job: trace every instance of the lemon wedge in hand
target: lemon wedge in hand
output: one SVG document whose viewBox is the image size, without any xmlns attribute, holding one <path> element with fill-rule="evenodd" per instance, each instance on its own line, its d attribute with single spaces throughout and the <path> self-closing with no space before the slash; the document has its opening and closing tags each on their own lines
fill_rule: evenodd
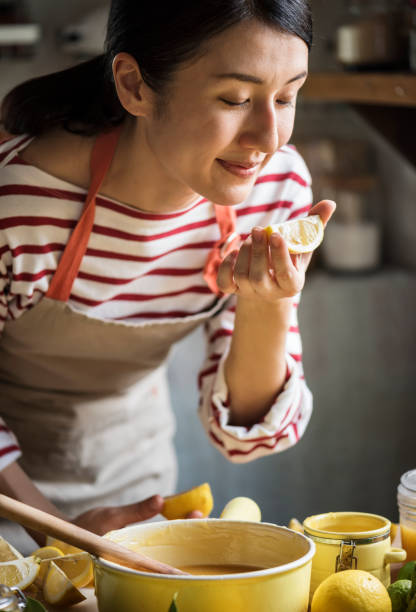
<svg viewBox="0 0 416 612">
<path fill-rule="evenodd" d="M 21 558 L 0 563 L 0 583 L 10 587 L 22 589 L 22 590 L 30 586 L 35 580 L 39 572 L 39 563 L 34 557 L 30 557 L 26 558 Z"/>
<path fill-rule="evenodd" d="M 290 253 L 297 254 L 310 252 L 317 248 L 323 240 L 324 232 L 324 227 L 319 215 L 312 215 L 307 217 L 288 221 L 278 224 L 267 226 L 266 231 L 269 236 L 273 233 L 279 233 L 284 239 L 288 247 Z"/>
<path fill-rule="evenodd" d="M 166 518 L 170 520 L 177 519 L 185 519 L 193 510 L 199 510 L 203 515 L 203 517 L 207 517 L 211 512 L 214 504 L 211 489 L 209 483 L 205 483 L 186 491 L 172 496 L 166 497 L 164 505 L 161 514 Z"/>
</svg>

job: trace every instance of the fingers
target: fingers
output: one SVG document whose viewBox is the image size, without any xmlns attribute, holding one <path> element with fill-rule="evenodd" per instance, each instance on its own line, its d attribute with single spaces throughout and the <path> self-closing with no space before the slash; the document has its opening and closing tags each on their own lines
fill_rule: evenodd
<svg viewBox="0 0 416 612">
<path fill-rule="evenodd" d="M 225 258 L 219 267 L 217 278 L 217 284 L 219 289 L 224 293 L 232 293 L 236 292 L 237 288 L 234 279 L 234 266 L 238 255 L 238 251 L 233 251 Z"/>
<path fill-rule="evenodd" d="M 122 526 L 135 522 L 143 521 L 151 518 L 158 514 L 162 511 L 164 503 L 163 497 L 159 495 L 155 495 L 140 502 L 118 507 L 116 508 L 120 521 L 124 524 Z"/>
<path fill-rule="evenodd" d="M 297 294 L 301 290 L 303 282 L 303 275 L 300 275 L 296 266 L 297 262 L 293 262 L 285 241 L 283 237 L 277 232 L 273 232 L 270 237 L 270 251 L 272 267 L 279 287 L 290 297 Z"/>
<path fill-rule="evenodd" d="M 269 248 L 267 236 L 265 230 L 260 227 L 255 227 L 252 231 L 251 235 L 245 242 L 240 249 L 234 268 L 234 279 L 239 291 L 239 294 L 244 295 L 257 294 L 262 296 L 266 296 L 273 290 L 274 282 L 270 275 L 269 266 Z"/>
<path fill-rule="evenodd" d="M 188 519 L 192 519 L 203 518 L 204 516 L 202 512 L 198 510 L 194 510 L 188 514 L 186 518 Z"/>
<path fill-rule="evenodd" d="M 331 200 L 322 200 L 311 208 L 307 216 L 314 215 L 319 215 L 324 225 L 325 226 L 335 211 L 336 207 L 336 203 Z"/>
<path fill-rule="evenodd" d="M 252 229 L 252 242 L 251 257 L 249 262 L 248 279 L 252 288 L 256 293 L 261 295 L 270 293 L 274 286 L 274 283 L 270 275 L 269 268 L 269 246 L 266 232 L 262 228 L 256 227 Z"/>
</svg>

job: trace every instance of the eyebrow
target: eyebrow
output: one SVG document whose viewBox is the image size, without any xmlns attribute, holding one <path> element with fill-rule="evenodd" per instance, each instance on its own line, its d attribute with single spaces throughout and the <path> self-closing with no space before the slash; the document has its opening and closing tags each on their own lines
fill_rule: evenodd
<svg viewBox="0 0 416 612">
<path fill-rule="evenodd" d="M 263 80 L 255 76 L 241 73 L 236 73 L 224 73 L 213 75 L 217 78 L 222 79 L 233 79 L 245 82 L 251 82 L 257 84 L 263 84 Z M 286 83 L 286 85 L 303 78 L 307 76 L 307 72 L 305 71 L 301 73 L 290 79 Z"/>
</svg>

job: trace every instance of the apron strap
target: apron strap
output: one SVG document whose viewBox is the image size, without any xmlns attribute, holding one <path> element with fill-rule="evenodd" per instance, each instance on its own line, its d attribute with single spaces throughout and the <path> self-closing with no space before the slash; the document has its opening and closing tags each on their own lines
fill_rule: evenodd
<svg viewBox="0 0 416 612">
<path fill-rule="evenodd" d="M 214 205 L 216 217 L 220 230 L 221 238 L 215 243 L 213 248 L 208 255 L 204 269 L 203 275 L 204 279 L 210 288 L 212 292 L 219 296 L 222 294 L 217 285 L 217 275 L 219 267 L 226 256 L 232 251 L 239 248 L 241 241 L 240 235 L 236 231 L 236 211 L 230 206 L 226 206 Z"/>
<path fill-rule="evenodd" d="M 111 164 L 121 129 L 121 125 L 110 132 L 99 135 L 95 141 L 91 156 L 90 166 L 91 176 L 91 181 L 84 207 L 82 214 L 67 243 L 49 287 L 45 296 L 60 301 L 67 302 L 69 298 L 74 281 L 78 274 L 82 259 L 86 251 L 91 232 L 94 225 L 96 196 Z"/>
</svg>

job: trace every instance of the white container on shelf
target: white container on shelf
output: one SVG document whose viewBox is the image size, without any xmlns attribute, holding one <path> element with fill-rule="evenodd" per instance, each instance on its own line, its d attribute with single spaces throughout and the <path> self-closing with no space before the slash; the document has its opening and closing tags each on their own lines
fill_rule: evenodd
<svg viewBox="0 0 416 612">
<path fill-rule="evenodd" d="M 330 221 L 325 231 L 325 236 L 322 245 L 322 256 L 324 264 L 329 270 L 344 272 L 364 272 L 376 270 L 381 265 L 381 231 L 380 224 L 369 214 L 365 199 L 359 194 L 352 192 L 339 192 L 336 197 L 338 208 L 333 220 Z"/>
</svg>

